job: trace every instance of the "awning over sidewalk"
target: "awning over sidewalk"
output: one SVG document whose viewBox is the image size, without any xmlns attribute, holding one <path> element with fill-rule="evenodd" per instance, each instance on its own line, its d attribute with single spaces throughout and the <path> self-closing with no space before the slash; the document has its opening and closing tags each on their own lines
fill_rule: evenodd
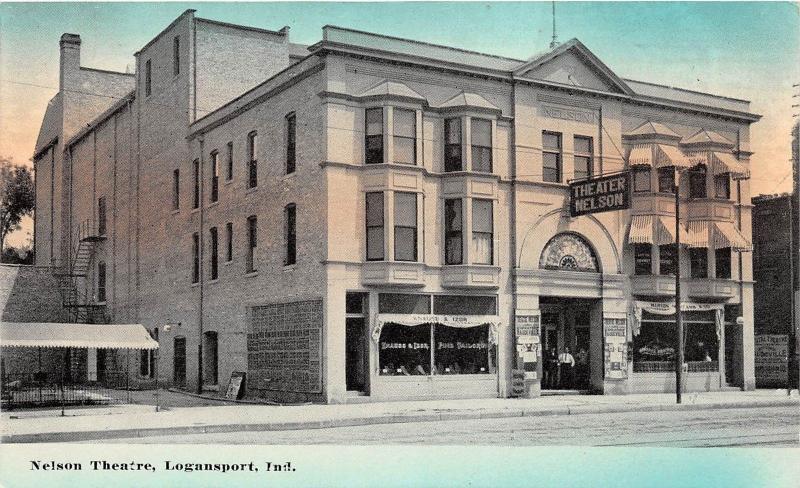
<svg viewBox="0 0 800 488">
<path fill-rule="evenodd" d="M 92 324 L 70 323 L 26 323 L 0 322 L 0 347 L 34 347 L 57 348 L 63 347 L 78 348 L 133 349 L 155 349 L 159 347 L 157 341 L 153 340 L 142 324 Z"/>
</svg>

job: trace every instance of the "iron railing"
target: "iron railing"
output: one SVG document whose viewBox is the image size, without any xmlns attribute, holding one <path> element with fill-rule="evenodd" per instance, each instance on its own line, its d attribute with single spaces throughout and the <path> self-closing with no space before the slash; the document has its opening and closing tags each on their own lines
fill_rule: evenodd
<svg viewBox="0 0 800 488">
<path fill-rule="evenodd" d="M 57 377 L 40 372 L 34 373 L 6 374 L 2 376 L 2 403 L 0 403 L 2 410 L 10 410 L 24 408 L 60 407 L 119 404 L 124 403 L 130 403 L 129 375 L 123 371 L 107 371 L 99 373 L 97 380 L 79 380 L 67 378 L 61 375 Z"/>
<path fill-rule="evenodd" d="M 675 361 L 633 361 L 633 372 L 638 373 L 660 372 L 673 373 L 675 370 Z M 719 365 L 718 361 L 687 361 L 688 372 L 719 372 Z"/>
</svg>

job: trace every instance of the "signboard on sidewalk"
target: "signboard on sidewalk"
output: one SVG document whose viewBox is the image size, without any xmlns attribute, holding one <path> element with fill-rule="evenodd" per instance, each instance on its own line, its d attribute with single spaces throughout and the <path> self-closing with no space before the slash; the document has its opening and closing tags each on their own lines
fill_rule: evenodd
<svg viewBox="0 0 800 488">
<path fill-rule="evenodd" d="M 630 207 L 629 187 L 630 179 L 629 173 L 624 172 L 611 175 L 579 180 L 570 183 L 570 213 L 571 217 L 608 211 L 627 209 Z"/>
<path fill-rule="evenodd" d="M 788 369 L 787 365 L 788 355 L 788 335 L 765 335 L 755 335 L 754 339 L 755 351 L 755 377 L 757 386 L 765 386 L 769 387 L 782 386 L 786 386 L 788 379 L 787 380 Z"/>
<path fill-rule="evenodd" d="M 244 393 L 243 386 L 246 373 L 242 372 L 238 372 L 234 371 L 231 375 L 225 397 L 230 400 L 241 399 Z"/>
</svg>

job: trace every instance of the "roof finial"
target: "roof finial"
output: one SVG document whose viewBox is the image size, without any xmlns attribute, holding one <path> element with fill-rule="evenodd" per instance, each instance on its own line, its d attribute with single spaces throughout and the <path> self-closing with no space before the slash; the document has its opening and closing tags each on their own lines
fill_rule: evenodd
<svg viewBox="0 0 800 488">
<path fill-rule="evenodd" d="M 556 47 L 559 43 L 557 40 L 556 25 L 555 2 L 554 0 L 551 2 L 552 6 L 552 39 L 549 47 L 552 49 Z"/>
</svg>

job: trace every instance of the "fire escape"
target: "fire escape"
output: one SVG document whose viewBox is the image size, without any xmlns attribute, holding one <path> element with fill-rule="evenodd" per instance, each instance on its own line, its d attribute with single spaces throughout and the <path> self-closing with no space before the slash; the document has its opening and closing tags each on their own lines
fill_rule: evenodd
<svg viewBox="0 0 800 488">
<path fill-rule="evenodd" d="M 105 305 L 97 302 L 96 297 L 89 295 L 87 283 L 88 275 L 96 247 L 101 242 L 106 239 L 104 229 L 98 229 L 97 223 L 93 220 L 88 220 L 79 225 L 77 247 L 70 261 L 60 263 L 53 267 L 53 275 L 57 278 L 62 299 L 62 304 L 68 315 L 67 320 L 74 323 L 90 323 L 97 324 L 108 323 Z"/>
</svg>

